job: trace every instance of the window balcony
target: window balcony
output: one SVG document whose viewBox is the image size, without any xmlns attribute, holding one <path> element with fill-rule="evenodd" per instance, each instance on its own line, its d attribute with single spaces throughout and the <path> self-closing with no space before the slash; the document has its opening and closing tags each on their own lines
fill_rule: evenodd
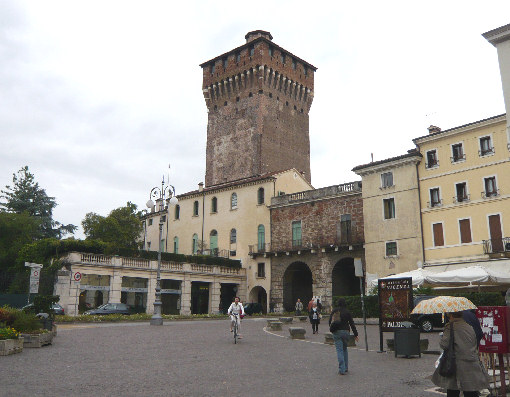
<svg viewBox="0 0 510 397">
<path fill-rule="evenodd" d="M 481 193 L 481 197 L 485 199 L 495 197 L 501 196 L 500 195 L 499 189 L 495 189 L 497 190 L 486 191 L 482 191 Z"/>
<path fill-rule="evenodd" d="M 442 199 L 441 199 L 437 201 L 431 201 L 427 202 L 427 204 L 428 208 L 441 207 L 442 205 Z"/>
<path fill-rule="evenodd" d="M 484 250 L 484 254 L 504 254 L 504 256 L 510 257 L 510 237 L 505 237 L 500 239 L 496 239 L 484 240 L 483 243 Z"/>
<path fill-rule="evenodd" d="M 494 147 L 490 147 L 492 148 L 482 149 L 478 151 L 480 157 L 487 156 L 487 155 L 491 155 L 495 154 L 495 150 Z"/>
<path fill-rule="evenodd" d="M 451 163 L 455 163 L 467 160 L 465 154 L 461 154 L 463 155 L 453 156 L 451 158 Z"/>
<path fill-rule="evenodd" d="M 469 202 L 470 200 L 470 195 L 468 194 L 464 194 L 466 195 L 458 196 L 454 196 L 453 199 L 453 203 L 460 203 Z"/>
<path fill-rule="evenodd" d="M 425 166 L 427 169 L 434 168 L 439 166 L 439 161 L 437 160 L 429 160 L 425 165 Z"/>
</svg>

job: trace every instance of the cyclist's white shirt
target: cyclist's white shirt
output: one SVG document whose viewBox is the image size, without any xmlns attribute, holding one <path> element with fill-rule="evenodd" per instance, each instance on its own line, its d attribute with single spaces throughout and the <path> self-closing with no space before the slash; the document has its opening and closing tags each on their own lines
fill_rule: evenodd
<svg viewBox="0 0 510 397">
<path fill-rule="evenodd" d="M 231 304 L 227 312 L 229 314 L 238 314 L 245 315 L 244 308 L 241 302 L 240 302 L 237 304 L 235 304 L 235 302 Z"/>
</svg>

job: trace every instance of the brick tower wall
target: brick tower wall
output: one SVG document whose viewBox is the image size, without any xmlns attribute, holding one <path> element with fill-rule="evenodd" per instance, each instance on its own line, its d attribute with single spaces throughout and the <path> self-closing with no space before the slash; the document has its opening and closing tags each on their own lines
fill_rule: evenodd
<svg viewBox="0 0 510 397">
<path fill-rule="evenodd" d="M 316 68 L 269 41 L 270 35 L 258 35 L 253 39 L 249 38 L 246 44 L 201 65 L 203 69 L 203 92 L 208 110 L 208 118 L 206 160 L 206 186 L 212 185 L 273 171 L 295 168 L 304 173 L 306 179 L 311 182 L 310 167 L 309 112 L 313 99 L 313 75 Z M 286 60 L 282 64 L 282 54 Z"/>
</svg>

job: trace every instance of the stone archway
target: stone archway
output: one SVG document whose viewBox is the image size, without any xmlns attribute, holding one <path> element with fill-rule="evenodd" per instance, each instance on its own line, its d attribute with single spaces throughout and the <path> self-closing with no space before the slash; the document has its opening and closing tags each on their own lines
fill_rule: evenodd
<svg viewBox="0 0 510 397">
<path fill-rule="evenodd" d="M 294 311 L 296 302 L 299 297 L 305 306 L 312 299 L 313 293 L 313 289 L 312 285 L 313 281 L 312 272 L 306 263 L 302 262 L 294 262 L 287 268 L 283 276 L 283 307 L 285 311 Z"/>
<path fill-rule="evenodd" d="M 332 296 L 343 296 L 360 295 L 360 285 L 358 277 L 355 276 L 354 263 L 354 258 L 350 257 L 346 257 L 339 260 L 332 269 Z"/>
<path fill-rule="evenodd" d="M 261 286 L 257 286 L 253 288 L 252 288 L 249 294 L 249 302 L 254 302 L 259 303 L 263 306 L 262 307 L 265 314 L 267 311 L 267 294 L 266 290 L 262 287 Z"/>
</svg>

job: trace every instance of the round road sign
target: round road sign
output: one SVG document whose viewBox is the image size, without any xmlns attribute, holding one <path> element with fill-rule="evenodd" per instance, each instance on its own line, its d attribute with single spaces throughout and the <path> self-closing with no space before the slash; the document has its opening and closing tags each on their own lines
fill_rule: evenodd
<svg viewBox="0 0 510 397">
<path fill-rule="evenodd" d="M 82 276 L 83 275 L 79 272 L 76 272 L 74 275 L 74 280 L 76 281 L 80 281 Z"/>
</svg>

